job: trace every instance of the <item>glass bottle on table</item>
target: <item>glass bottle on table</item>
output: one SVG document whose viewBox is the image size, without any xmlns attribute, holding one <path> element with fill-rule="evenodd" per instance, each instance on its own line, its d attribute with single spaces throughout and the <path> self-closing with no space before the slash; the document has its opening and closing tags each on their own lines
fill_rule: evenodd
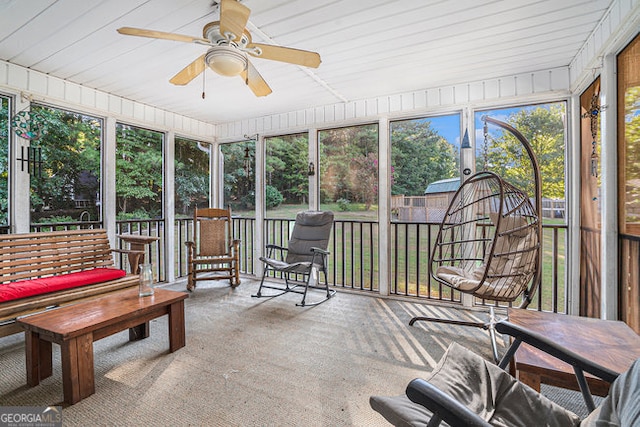
<svg viewBox="0 0 640 427">
<path fill-rule="evenodd" d="M 142 297 L 146 296 L 150 296 L 154 294 L 153 283 L 153 276 L 152 267 L 150 263 L 144 263 L 139 266 L 139 296 Z"/>
</svg>

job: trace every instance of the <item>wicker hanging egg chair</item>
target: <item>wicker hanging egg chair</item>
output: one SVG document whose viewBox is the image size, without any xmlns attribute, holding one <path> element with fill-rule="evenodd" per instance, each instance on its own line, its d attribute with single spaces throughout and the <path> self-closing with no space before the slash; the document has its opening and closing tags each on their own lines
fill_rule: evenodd
<svg viewBox="0 0 640 427">
<path fill-rule="evenodd" d="M 538 163 L 529 143 L 523 135 L 509 124 L 484 116 L 486 139 L 488 134 L 487 124 L 491 123 L 508 131 L 522 144 L 530 160 L 533 173 L 535 205 L 524 191 L 509 183 L 493 172 L 485 171 L 479 172 L 467 178 L 454 195 L 441 223 L 431 255 L 430 272 L 434 280 L 460 292 L 485 300 L 512 303 L 522 296 L 519 308 L 527 308 L 540 282 L 542 227 L 540 216 L 541 210 L 541 182 Z M 489 330 L 495 360 L 499 359 L 496 342 L 494 326 L 497 320 L 491 305 L 488 323 L 418 316 L 411 319 L 410 326 L 417 321 L 428 321 L 479 327 Z"/>
<path fill-rule="evenodd" d="M 525 292 L 537 270 L 537 257 L 539 246 L 537 227 L 539 219 L 533 206 L 525 193 L 503 180 L 493 172 L 479 172 L 467 179 L 454 196 L 441 224 L 431 256 L 431 275 L 437 281 L 457 290 L 484 299 L 512 302 Z"/>
</svg>

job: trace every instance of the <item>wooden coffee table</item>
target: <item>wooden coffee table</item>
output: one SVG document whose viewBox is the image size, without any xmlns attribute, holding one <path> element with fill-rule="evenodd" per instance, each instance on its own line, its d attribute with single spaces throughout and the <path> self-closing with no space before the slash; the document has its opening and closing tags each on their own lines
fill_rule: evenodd
<svg viewBox="0 0 640 427">
<path fill-rule="evenodd" d="M 64 403 L 73 404 L 95 393 L 93 353 L 93 342 L 129 328 L 130 341 L 148 337 L 148 321 L 166 314 L 169 316 L 169 348 L 172 353 L 185 345 L 184 301 L 187 297 L 186 293 L 156 288 L 153 296 L 139 297 L 137 289 L 130 289 L 97 299 L 67 306 L 17 320 L 17 323 L 25 329 L 27 385 L 32 386 L 38 385 L 41 380 L 52 375 L 52 343 L 60 344 L 61 348 L 61 355 Z"/>
<path fill-rule="evenodd" d="M 621 373 L 627 370 L 640 355 L 640 337 L 625 322 L 605 320 L 521 309 L 508 309 L 508 316 L 511 323 L 530 329 L 565 347 L 578 354 L 612 370 Z M 573 369 L 570 365 L 555 358 L 523 342 L 515 353 L 511 367 L 520 381 L 539 391 L 541 383 L 574 390 L 579 390 L 578 384 Z M 586 379 L 592 393 L 601 397 L 608 394 L 610 384 L 585 373 Z"/>
</svg>

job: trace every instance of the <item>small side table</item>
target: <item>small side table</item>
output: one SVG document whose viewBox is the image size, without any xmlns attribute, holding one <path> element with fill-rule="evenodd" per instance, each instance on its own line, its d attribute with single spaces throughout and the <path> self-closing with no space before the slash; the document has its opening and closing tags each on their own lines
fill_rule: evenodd
<svg viewBox="0 0 640 427">
<path fill-rule="evenodd" d="M 128 252 L 128 258 L 132 270 L 131 274 L 138 274 L 138 265 L 144 263 L 146 246 L 147 246 L 161 239 L 159 237 L 151 236 L 128 234 L 117 235 L 117 237 L 128 243 L 130 248 L 131 252 Z"/>
<path fill-rule="evenodd" d="M 510 322 L 536 332 L 580 355 L 616 372 L 621 373 L 627 370 L 640 355 L 640 336 L 624 322 L 598 319 L 523 309 L 510 308 L 507 313 Z M 522 342 L 511 362 L 512 371 L 520 381 L 539 391 L 541 383 L 574 390 L 579 390 L 574 371 L 570 365 Z M 586 379 L 592 394 L 606 396 L 611 385 L 585 372 Z"/>
</svg>

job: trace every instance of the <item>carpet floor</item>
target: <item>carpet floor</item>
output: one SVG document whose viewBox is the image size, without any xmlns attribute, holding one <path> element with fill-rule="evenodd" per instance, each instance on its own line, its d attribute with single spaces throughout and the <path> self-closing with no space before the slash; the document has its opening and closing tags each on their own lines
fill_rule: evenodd
<svg viewBox="0 0 640 427">
<path fill-rule="evenodd" d="M 95 394 L 71 406 L 63 406 L 63 423 L 67 426 L 386 426 L 384 419 L 369 407 L 369 395 L 397 395 L 402 393 L 410 380 L 430 372 L 451 342 L 455 341 L 489 359 L 491 355 L 488 334 L 481 329 L 422 322 L 410 328 L 407 321 L 417 315 L 484 320 L 485 314 L 343 292 L 317 307 L 296 307 L 300 295 L 290 294 L 275 298 L 250 298 L 259 286 L 257 282 L 245 279 L 242 285 L 233 290 L 221 282 L 201 282 L 185 302 L 186 347 L 169 354 L 166 316 L 151 321 L 150 338 L 129 343 L 127 330 L 94 342 Z M 0 339 L 0 406 L 39 406 L 62 405 L 62 385 L 59 346 L 53 345 L 53 375 L 31 389 L 25 385 L 24 337 L 18 334 Z M 164 286 L 168 289 L 184 290 L 183 282 Z M 558 393 L 562 399 L 575 400 L 574 396 Z"/>
</svg>

